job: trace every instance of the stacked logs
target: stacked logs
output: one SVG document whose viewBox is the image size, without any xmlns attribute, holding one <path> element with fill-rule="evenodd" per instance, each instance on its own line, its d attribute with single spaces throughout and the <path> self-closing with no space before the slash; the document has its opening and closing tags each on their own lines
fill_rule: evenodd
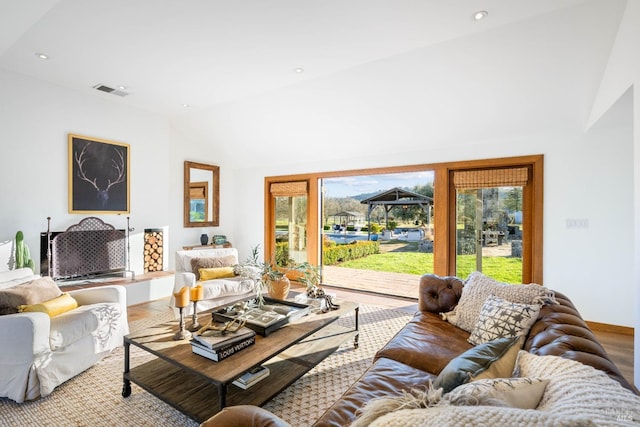
<svg viewBox="0 0 640 427">
<path fill-rule="evenodd" d="M 145 230 L 144 241 L 144 273 L 164 270 L 163 269 L 163 234 L 162 229 L 157 230 Z"/>
</svg>

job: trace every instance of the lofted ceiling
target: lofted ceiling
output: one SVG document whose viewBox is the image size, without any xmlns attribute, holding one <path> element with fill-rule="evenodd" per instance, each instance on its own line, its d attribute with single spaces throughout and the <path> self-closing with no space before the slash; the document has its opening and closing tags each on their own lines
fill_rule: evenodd
<svg viewBox="0 0 640 427">
<path fill-rule="evenodd" d="M 199 111 L 356 67 L 363 64 L 514 23 L 579 3 L 585 0 L 243 0 L 32 0 L 26 1 L 0 0 L 0 68 L 152 112 L 170 116 Z M 109 86 L 127 95 L 120 96 L 95 90 L 97 84 Z M 480 21 L 472 20 L 472 14 L 479 10 L 489 11 L 488 17 Z M 38 52 L 50 56 L 45 60 L 36 57 Z"/>
</svg>

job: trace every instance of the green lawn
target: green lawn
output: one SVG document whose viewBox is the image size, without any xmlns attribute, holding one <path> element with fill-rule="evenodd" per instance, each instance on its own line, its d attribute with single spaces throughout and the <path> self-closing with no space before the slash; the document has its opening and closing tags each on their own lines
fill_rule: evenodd
<svg viewBox="0 0 640 427">
<path fill-rule="evenodd" d="M 402 273 L 415 274 L 420 275 L 429 272 L 433 272 L 433 254 L 414 252 L 389 252 L 385 253 L 370 255 L 366 257 L 340 263 L 337 266 L 357 269 L 379 271 Z"/>
<path fill-rule="evenodd" d="M 387 252 L 341 263 L 337 266 L 349 268 L 378 271 L 413 274 L 420 275 L 433 272 L 433 254 L 416 252 Z M 522 260 L 518 258 L 504 257 L 483 257 L 482 269 L 484 274 L 502 282 L 513 283 L 522 283 Z M 465 278 L 476 269 L 475 255 L 463 255 L 458 257 L 458 277 Z"/>
</svg>

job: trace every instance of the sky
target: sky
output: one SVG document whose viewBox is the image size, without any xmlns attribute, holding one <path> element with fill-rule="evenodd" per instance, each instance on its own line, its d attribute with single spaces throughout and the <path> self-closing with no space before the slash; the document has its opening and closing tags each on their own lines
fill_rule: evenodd
<svg viewBox="0 0 640 427">
<path fill-rule="evenodd" d="M 360 194 L 386 191 L 395 187 L 406 188 L 412 188 L 417 185 L 424 185 L 428 183 L 433 183 L 433 171 L 419 171 L 415 172 L 353 176 L 334 178 L 328 178 L 324 179 L 324 183 L 325 197 L 334 197 L 338 198 L 355 196 Z"/>
</svg>

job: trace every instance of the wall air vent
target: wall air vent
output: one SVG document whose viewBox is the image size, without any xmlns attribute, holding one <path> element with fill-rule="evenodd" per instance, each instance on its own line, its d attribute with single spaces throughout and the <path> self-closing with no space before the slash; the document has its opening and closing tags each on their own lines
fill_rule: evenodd
<svg viewBox="0 0 640 427">
<path fill-rule="evenodd" d="M 122 97 L 129 95 L 130 94 L 121 90 L 117 90 L 108 86 L 101 84 L 96 84 L 98 85 L 93 86 L 93 88 L 99 91 L 100 91 L 108 93 Z"/>
</svg>

